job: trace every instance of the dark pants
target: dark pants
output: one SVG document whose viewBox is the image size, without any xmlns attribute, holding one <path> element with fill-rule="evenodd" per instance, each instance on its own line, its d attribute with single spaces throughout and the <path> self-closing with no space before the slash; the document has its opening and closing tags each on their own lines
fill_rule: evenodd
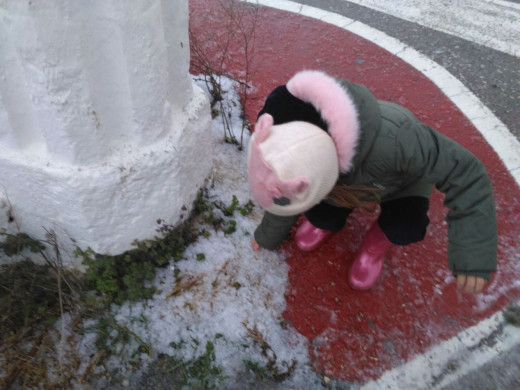
<svg viewBox="0 0 520 390">
<path fill-rule="evenodd" d="M 420 241 L 424 239 L 429 221 L 427 214 L 429 207 L 429 199 L 424 197 L 416 196 L 382 202 L 381 207 L 381 212 L 377 222 L 389 241 L 397 245 L 405 245 Z M 337 232 L 343 228 L 352 209 L 337 207 L 331 205 L 325 202 L 322 202 L 305 213 L 306 216 L 312 225 L 321 229 Z"/>
</svg>

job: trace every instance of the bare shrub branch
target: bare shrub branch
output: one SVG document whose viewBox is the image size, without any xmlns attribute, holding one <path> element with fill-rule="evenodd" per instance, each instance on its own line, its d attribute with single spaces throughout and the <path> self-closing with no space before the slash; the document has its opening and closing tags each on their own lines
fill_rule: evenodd
<svg viewBox="0 0 520 390">
<path fill-rule="evenodd" d="M 212 98 L 212 107 L 218 106 L 221 116 L 225 133 L 224 136 L 227 142 L 238 144 L 240 149 L 243 149 L 244 131 L 249 129 L 249 124 L 245 112 L 250 97 L 251 83 L 254 77 L 255 61 L 256 28 L 259 17 L 259 4 L 245 4 L 235 0 L 218 0 L 218 10 L 221 23 L 218 31 L 207 30 L 194 32 L 190 25 L 190 46 L 192 53 L 191 66 L 192 70 L 201 73 Z M 229 109 L 223 104 L 221 76 L 226 76 L 238 81 L 238 92 L 241 99 L 242 119 L 240 140 L 237 140 L 231 128 L 231 124 L 229 120 Z M 228 69 L 238 69 L 238 73 L 231 75 Z"/>
</svg>

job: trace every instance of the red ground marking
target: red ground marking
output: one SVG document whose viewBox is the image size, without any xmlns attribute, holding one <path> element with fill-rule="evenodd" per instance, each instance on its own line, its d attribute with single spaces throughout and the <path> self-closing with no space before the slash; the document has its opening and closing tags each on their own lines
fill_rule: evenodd
<svg viewBox="0 0 520 390">
<path fill-rule="evenodd" d="M 315 368 L 328 376 L 362 382 L 379 376 L 387 369 L 392 368 L 441 341 L 449 338 L 520 298 L 519 278 L 520 274 L 520 190 L 495 153 L 465 116 L 423 75 L 401 60 L 365 39 L 325 23 L 282 11 L 261 7 L 258 12 L 254 56 L 250 71 L 251 83 L 254 89 L 247 102 L 246 113 L 253 123 L 268 93 L 278 85 L 283 84 L 296 72 L 303 69 L 317 69 L 366 85 L 380 99 L 392 101 L 407 107 L 419 118 L 469 149 L 485 164 L 493 182 L 499 226 L 499 270 L 484 294 L 476 297 L 459 294 L 447 266 L 447 231 L 444 221 L 446 210 L 442 204 L 443 196 L 437 192 L 432 196 L 430 214 L 431 224 L 424 242 L 404 247 L 396 247 L 390 251 L 380 280 L 373 290 L 361 293 L 350 289 L 346 282 L 346 274 L 364 232 L 377 216 L 355 211 L 344 230 L 332 237 L 324 247 L 310 254 L 301 254 L 290 241 L 283 246 L 291 255 L 287 261 L 290 267 L 285 319 L 309 340 L 309 347 Z M 216 68 L 222 48 L 215 40 L 225 41 L 228 15 L 217 7 L 220 2 L 204 0 L 190 0 L 190 21 L 192 32 L 214 50 L 211 54 Z M 235 77 L 244 79 L 245 59 L 238 43 L 240 35 L 236 33 L 226 53 L 225 70 Z M 236 11 L 250 9 L 250 5 L 242 5 Z"/>
</svg>

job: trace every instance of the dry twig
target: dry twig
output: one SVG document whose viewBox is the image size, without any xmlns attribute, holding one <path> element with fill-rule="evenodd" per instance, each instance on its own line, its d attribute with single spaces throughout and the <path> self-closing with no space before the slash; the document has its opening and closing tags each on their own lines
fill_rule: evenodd
<svg viewBox="0 0 520 390">
<path fill-rule="evenodd" d="M 176 286 L 166 295 L 165 299 L 167 299 L 173 296 L 177 296 L 182 292 L 187 290 L 193 287 L 198 284 L 202 280 L 203 276 L 204 275 L 199 275 L 197 276 L 185 281 L 183 277 L 179 278 L 179 279 Z"/>
</svg>

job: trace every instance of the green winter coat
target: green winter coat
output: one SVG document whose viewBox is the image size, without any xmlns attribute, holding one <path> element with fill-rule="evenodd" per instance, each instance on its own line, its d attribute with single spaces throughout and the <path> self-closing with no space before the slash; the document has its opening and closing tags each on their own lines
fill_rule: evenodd
<svg viewBox="0 0 520 390">
<path fill-rule="evenodd" d="M 361 134 L 354 158 L 352 170 L 347 174 L 340 174 L 339 183 L 350 185 L 369 186 L 379 188 L 382 201 L 412 196 L 429 197 L 433 186 L 445 194 L 444 205 L 449 209 L 447 217 L 449 242 L 448 255 L 449 266 L 454 274 L 464 274 L 483 277 L 489 280 L 491 272 L 496 270 L 497 245 L 497 231 L 495 210 L 490 180 L 482 163 L 468 151 L 452 140 L 423 124 L 405 108 L 389 102 L 379 101 L 363 86 L 339 80 L 353 99 L 358 112 Z M 272 250 L 288 237 L 291 228 L 298 216 L 282 217 L 265 212 L 262 222 L 253 235 L 260 246 Z"/>
</svg>

